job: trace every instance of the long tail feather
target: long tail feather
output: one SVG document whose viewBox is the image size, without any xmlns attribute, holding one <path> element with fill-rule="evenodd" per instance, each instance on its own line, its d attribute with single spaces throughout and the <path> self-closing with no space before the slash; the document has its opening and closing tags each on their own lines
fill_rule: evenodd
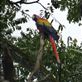
<svg viewBox="0 0 82 82">
<path fill-rule="evenodd" d="M 53 51 L 56 57 L 57 62 L 60 63 L 59 55 L 57 51 L 55 42 L 52 36 L 49 36 L 50 41 L 53 49 Z"/>
</svg>

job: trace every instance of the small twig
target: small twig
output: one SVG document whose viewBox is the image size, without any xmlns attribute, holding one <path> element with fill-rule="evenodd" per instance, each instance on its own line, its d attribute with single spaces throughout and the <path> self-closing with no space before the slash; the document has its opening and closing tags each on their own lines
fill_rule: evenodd
<svg viewBox="0 0 82 82">
<path fill-rule="evenodd" d="M 53 18 L 53 22 L 55 19 L 55 23 L 56 21 L 57 23 L 65 28 L 65 26 L 59 22 L 56 18 L 52 16 L 52 13 L 51 15 Z"/>
<path fill-rule="evenodd" d="M 21 12 L 31 18 L 33 18 L 28 14 L 26 13 L 22 10 Z"/>
<path fill-rule="evenodd" d="M 43 6 L 39 1 L 38 4 L 40 4 L 45 10 L 49 10 L 47 8 Z"/>
</svg>

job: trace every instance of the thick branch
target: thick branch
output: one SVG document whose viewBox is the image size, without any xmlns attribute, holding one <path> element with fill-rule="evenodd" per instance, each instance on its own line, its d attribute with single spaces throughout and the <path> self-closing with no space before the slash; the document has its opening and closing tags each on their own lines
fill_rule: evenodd
<svg viewBox="0 0 82 82">
<path fill-rule="evenodd" d="M 40 49 L 39 49 L 37 58 L 36 63 L 34 69 L 31 74 L 28 80 L 28 82 L 32 82 L 32 80 L 31 80 L 35 72 L 36 73 L 40 67 L 40 65 L 42 58 L 43 53 L 44 41 L 43 35 L 41 35 L 40 40 Z"/>
</svg>

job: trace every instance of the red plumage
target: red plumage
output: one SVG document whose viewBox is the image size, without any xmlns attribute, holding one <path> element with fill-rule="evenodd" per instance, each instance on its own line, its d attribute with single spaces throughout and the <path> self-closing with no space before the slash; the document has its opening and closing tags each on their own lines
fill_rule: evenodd
<svg viewBox="0 0 82 82">
<path fill-rule="evenodd" d="M 57 51 L 55 42 L 52 36 L 49 36 L 50 41 L 53 49 L 53 51 L 55 55 L 57 62 L 60 63 L 59 55 Z"/>
</svg>

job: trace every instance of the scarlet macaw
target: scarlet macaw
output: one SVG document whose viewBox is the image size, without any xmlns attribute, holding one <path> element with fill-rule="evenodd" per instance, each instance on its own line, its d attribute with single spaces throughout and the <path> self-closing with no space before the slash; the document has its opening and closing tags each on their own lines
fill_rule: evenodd
<svg viewBox="0 0 82 82">
<path fill-rule="evenodd" d="M 58 53 L 56 49 L 56 45 L 54 40 L 58 41 L 59 37 L 57 34 L 57 31 L 52 27 L 51 23 L 49 23 L 47 19 L 42 18 L 34 14 L 32 18 L 36 23 L 37 29 L 39 29 L 39 31 L 43 33 L 45 37 L 46 36 L 49 37 L 53 50 L 56 57 L 58 63 L 60 63 L 60 61 Z"/>
</svg>

